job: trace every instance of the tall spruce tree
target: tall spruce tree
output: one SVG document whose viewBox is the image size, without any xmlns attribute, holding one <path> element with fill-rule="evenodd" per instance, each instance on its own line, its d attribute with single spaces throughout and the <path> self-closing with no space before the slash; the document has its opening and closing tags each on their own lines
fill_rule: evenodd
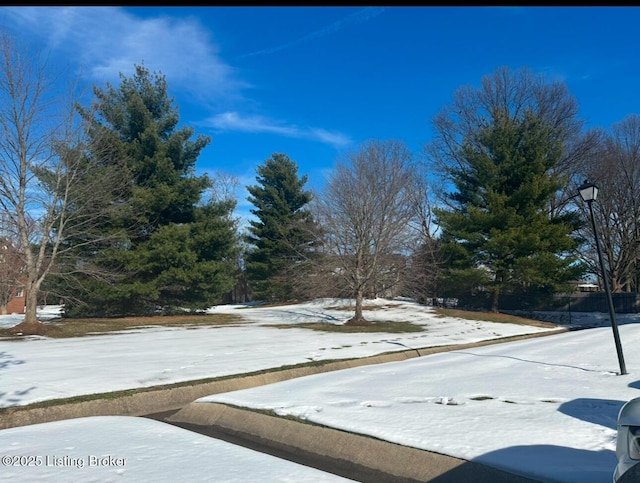
<svg viewBox="0 0 640 483">
<path fill-rule="evenodd" d="M 257 185 L 246 187 L 251 196 L 247 199 L 256 207 L 250 211 L 258 219 L 249 221 L 247 241 L 252 247 L 246 257 L 246 271 L 252 286 L 254 298 L 269 301 L 280 301 L 289 300 L 296 297 L 296 277 L 301 275 L 304 262 L 312 249 L 314 240 L 312 215 L 305 207 L 311 200 L 311 193 L 303 188 L 308 179 L 306 175 L 299 177 L 297 164 L 286 155 L 276 153 L 257 168 Z"/>
<path fill-rule="evenodd" d="M 219 202 L 202 203 L 202 194 L 212 184 L 208 176 L 195 176 L 195 165 L 200 152 L 211 142 L 208 137 L 199 134 L 193 141 L 194 129 L 190 127 L 178 128 L 179 113 L 168 93 L 165 78 L 160 74 L 152 74 L 142 66 L 136 66 L 135 74 L 129 79 L 122 75 L 118 89 L 108 84 L 105 90 L 94 88 L 95 101 L 91 109 L 81 109 L 83 116 L 93 119 L 90 134 L 97 144 L 107 144 L 119 162 L 124 159 L 130 188 L 116 202 L 124 206 L 119 216 L 110 218 L 103 226 L 104 231 L 119 229 L 122 235 L 95 254 L 93 262 L 112 275 L 109 279 L 85 279 L 81 285 L 86 289 L 80 297 L 82 304 L 69 305 L 69 314 L 104 315 L 122 315 L 148 313 L 161 307 L 165 310 L 179 307 L 204 308 L 220 301 L 223 295 L 233 287 L 235 262 L 237 255 L 236 224 L 230 216 L 235 203 Z"/>
<path fill-rule="evenodd" d="M 577 229 L 582 223 L 570 204 L 575 192 L 575 185 L 571 180 L 577 165 L 598 143 L 597 133 L 583 130 L 584 122 L 578 116 L 578 104 L 562 82 L 549 82 L 525 68 L 513 71 L 501 66 L 493 74 L 483 77 L 480 88 L 465 86 L 455 91 L 452 103 L 444 107 L 433 120 L 435 136 L 425 149 L 441 175 L 442 194 L 440 207 L 435 212 L 440 228 L 443 256 L 443 269 L 438 291 L 444 296 L 487 295 L 487 308 L 498 310 L 501 293 L 509 292 L 521 295 L 520 304 L 528 299 L 535 305 L 537 297 L 549 296 L 566 287 L 565 282 L 580 277 L 585 268 L 576 260 Z"/>
<path fill-rule="evenodd" d="M 449 208 L 435 209 L 442 231 L 442 239 L 448 259 L 447 281 L 449 286 L 469 289 L 471 285 L 490 287 L 492 293 L 491 310 L 498 311 L 500 293 L 555 292 L 564 283 L 578 275 L 581 269 L 570 254 L 576 248 L 576 241 L 570 236 L 576 227 L 572 215 L 550 216 L 549 202 L 564 183 L 553 170 L 562 156 L 562 144 L 552 134 L 552 127 L 530 109 L 526 109 L 522 116 L 513 117 L 497 112 L 492 123 L 480 128 L 473 143 L 464 144 L 461 157 L 465 160 L 464 166 L 450 167 L 448 173 L 449 179 L 455 188 L 448 196 Z"/>
</svg>

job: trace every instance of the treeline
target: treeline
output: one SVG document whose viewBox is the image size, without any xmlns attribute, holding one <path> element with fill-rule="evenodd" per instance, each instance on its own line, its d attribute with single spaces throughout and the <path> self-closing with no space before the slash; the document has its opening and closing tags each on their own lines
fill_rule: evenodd
<svg viewBox="0 0 640 483">
<path fill-rule="evenodd" d="M 237 200 L 221 187 L 227 180 L 196 174 L 196 161 L 211 139 L 182 126 L 164 76 L 137 65 L 131 78 L 122 75 L 118 86 L 95 87 L 90 105 L 66 101 L 55 113 L 51 108 L 47 75 L 40 65 L 24 66 L 10 40 L 3 38 L 0 44 L 0 130 L 0 235 L 6 248 L 0 262 L 3 286 L 25 288 L 27 321 L 36 322 L 36 304 L 42 294 L 64 302 L 67 316 L 122 316 L 204 309 L 240 296 L 270 302 L 337 296 L 354 297 L 357 306 L 350 324 L 367 324 L 362 312 L 363 299 L 374 296 L 451 297 L 498 311 L 501 294 L 548 297 L 566 290 L 570 281 L 599 272 L 585 206 L 576 195 L 576 187 L 586 179 L 597 182 L 602 193 L 595 207 L 613 291 L 637 291 L 640 273 L 640 205 L 637 195 L 640 184 L 640 117 L 631 115 L 610 130 L 584 128 L 576 102 L 562 82 L 548 82 L 526 69 L 501 68 L 482 79 L 480 88 L 463 87 L 433 120 L 435 135 L 419 158 L 400 140 L 369 140 L 340 158 L 320 193 L 306 189 L 307 178 L 285 153 L 272 153 L 256 170 L 256 184 L 247 187 L 254 217 L 243 231 L 235 212 Z M 62 115 L 55 124 L 49 122 L 53 113 Z"/>
</svg>

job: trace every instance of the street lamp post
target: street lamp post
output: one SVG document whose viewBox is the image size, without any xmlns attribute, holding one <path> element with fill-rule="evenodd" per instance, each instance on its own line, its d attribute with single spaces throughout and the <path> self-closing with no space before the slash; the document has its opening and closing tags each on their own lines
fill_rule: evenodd
<svg viewBox="0 0 640 483">
<path fill-rule="evenodd" d="M 578 189 L 581 197 L 588 205 L 593 228 L 597 252 L 598 256 L 605 290 L 608 302 L 611 323 L 620 369 L 620 375 L 627 375 L 618 329 L 613 301 L 609 285 L 604 263 L 599 239 L 599 235 L 592 207 L 592 203 L 597 199 L 598 189 L 596 185 L 586 180 Z"/>
</svg>

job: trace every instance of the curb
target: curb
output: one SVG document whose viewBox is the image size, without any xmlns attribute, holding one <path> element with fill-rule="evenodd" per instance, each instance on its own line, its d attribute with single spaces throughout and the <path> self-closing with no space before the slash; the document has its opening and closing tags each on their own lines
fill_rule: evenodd
<svg viewBox="0 0 640 483">
<path fill-rule="evenodd" d="M 255 374 L 225 377 L 215 380 L 193 381 L 173 385 L 137 389 L 96 395 L 89 400 L 77 402 L 69 402 L 65 400 L 53 401 L 45 407 L 41 407 L 41 402 L 28 406 L 16 406 L 0 409 L 0 430 L 15 427 L 81 417 L 117 415 L 124 416 L 144 416 L 152 414 L 176 411 L 199 398 L 214 394 L 255 387 L 309 375 L 366 365 L 402 360 L 417 357 L 415 351 L 403 351 L 364 358 L 326 363 L 321 365 L 305 366 L 272 370 Z"/>
<path fill-rule="evenodd" d="M 350 477 L 357 476 L 357 481 L 374 483 L 393 482 L 423 482 L 456 483 L 463 481 L 472 481 L 476 483 L 533 483 L 537 481 L 480 464 L 445 455 L 396 444 L 374 438 L 243 409 L 216 403 L 194 402 L 164 420 L 174 425 L 203 434 L 209 434 L 209 428 L 215 428 L 245 441 L 262 444 L 285 454 L 301 454 L 312 455 L 312 459 L 320 469 L 343 469 L 342 476 Z M 358 468 L 364 468 L 375 475 L 368 477 Z M 342 472 L 333 470 L 337 475 Z"/>
</svg>

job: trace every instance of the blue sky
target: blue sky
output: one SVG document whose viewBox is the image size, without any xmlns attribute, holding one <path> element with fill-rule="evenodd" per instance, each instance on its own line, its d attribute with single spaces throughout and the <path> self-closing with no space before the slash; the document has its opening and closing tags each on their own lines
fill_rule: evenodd
<svg viewBox="0 0 640 483">
<path fill-rule="evenodd" d="M 337 159 L 368 139 L 402 139 L 417 156 L 431 137 L 431 120 L 441 108 L 450 103 L 456 89 L 465 85 L 476 85 L 500 66 L 526 67 L 550 80 L 562 80 L 576 98 L 588 127 L 608 127 L 630 115 L 640 113 L 640 42 L 636 34 L 640 18 L 640 7 L 244 7 L 0 7 L 0 23 L 18 40 L 48 51 L 52 63 L 74 77 L 80 73 L 87 85 L 119 84 L 119 73 L 131 76 L 137 63 L 166 76 L 170 94 L 180 110 L 181 122 L 213 138 L 198 160 L 197 172 L 224 172 L 238 176 L 241 186 L 255 183 L 255 169 L 274 153 L 285 153 L 299 165 L 301 174 L 309 175 L 308 188 L 319 189 Z M 246 193 L 240 192 L 239 211 L 247 211 Z"/>
</svg>

